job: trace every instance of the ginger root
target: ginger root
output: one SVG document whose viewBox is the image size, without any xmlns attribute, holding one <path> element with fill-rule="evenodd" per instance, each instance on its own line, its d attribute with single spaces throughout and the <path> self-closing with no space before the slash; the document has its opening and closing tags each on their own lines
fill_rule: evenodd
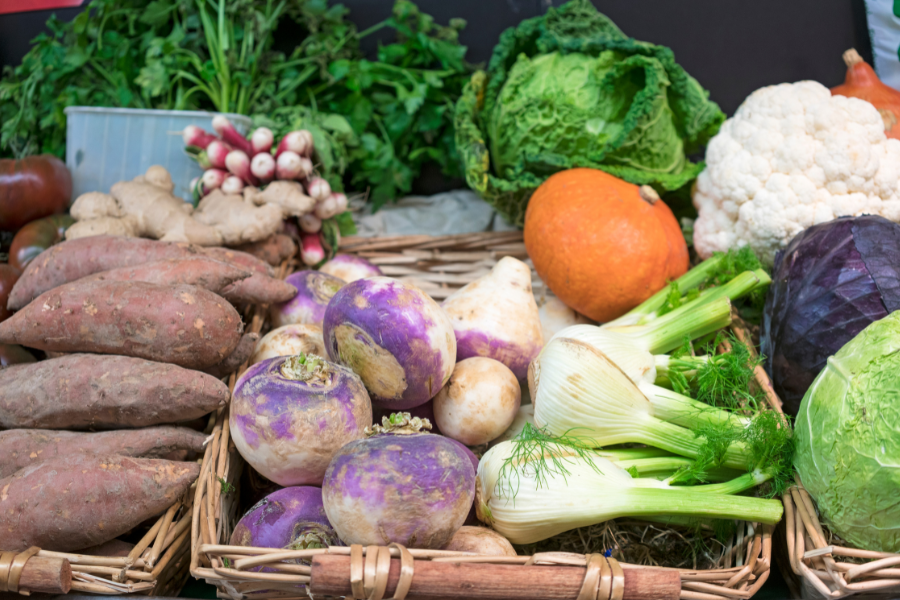
<svg viewBox="0 0 900 600">
<path fill-rule="evenodd" d="M 114 183 L 109 193 L 91 192 L 79 196 L 71 207 L 71 215 L 77 222 L 67 230 L 66 239 L 105 234 L 136 237 L 146 237 L 163 241 L 191 243 L 202 246 L 237 245 L 264 240 L 280 230 L 283 219 L 312 212 L 316 202 L 304 194 L 298 182 L 278 181 L 269 184 L 265 190 L 246 188 L 244 195 L 227 195 L 217 189 L 202 199 L 196 210 L 188 203 L 173 195 L 174 185 L 168 171 L 160 166 L 151 166 L 145 173 L 130 181 Z"/>
</svg>

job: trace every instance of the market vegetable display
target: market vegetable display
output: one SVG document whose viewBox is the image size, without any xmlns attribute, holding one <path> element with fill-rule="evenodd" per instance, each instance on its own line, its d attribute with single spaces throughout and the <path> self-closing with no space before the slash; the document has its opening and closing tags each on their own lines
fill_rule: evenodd
<svg viewBox="0 0 900 600">
<path fill-rule="evenodd" d="M 531 285 L 531 270 L 524 262 L 512 257 L 504 257 L 492 268 L 491 272 L 468 284 L 445 299 L 441 306 L 450 318 L 456 338 L 456 361 L 478 356 L 494 359 L 504 364 L 521 380 L 526 376 L 529 362 L 538 354 L 543 342 L 540 320 Z"/>
<path fill-rule="evenodd" d="M 265 360 L 281 356 L 290 356 L 304 354 L 310 354 L 318 356 L 326 355 L 322 330 L 320 326 L 309 324 L 295 324 L 274 328 L 258 341 L 249 360 L 249 366 Z"/>
<path fill-rule="evenodd" d="M 442 434 L 470 446 L 477 446 L 488 443 L 503 433 L 511 424 L 519 409 L 521 402 L 521 392 L 517 378 L 509 368 L 494 359 L 483 357 L 472 357 L 458 361 L 449 380 L 433 400 L 434 422 Z"/>
<path fill-rule="evenodd" d="M 698 177 L 693 198 L 699 216 L 693 227 L 693 244 L 701 257 L 708 257 L 714 252 L 749 245 L 764 263 L 771 265 L 777 252 L 805 228 L 843 216 L 879 215 L 896 222 L 900 220 L 900 182 L 896 176 L 900 163 L 900 145 L 885 136 L 883 119 L 876 108 L 863 100 L 832 95 L 828 89 L 816 82 L 803 81 L 760 88 L 750 95 L 710 142 L 706 154 L 707 167 Z"/>
<path fill-rule="evenodd" d="M 78 453 L 45 461 L 23 468 L 11 476 L 0 480 L 0 488 L 4 489 L 0 514 L 0 546 L 18 551 L 34 546 L 72 551 L 106 542 L 132 529 L 147 519 L 162 513 L 187 491 L 200 472 L 200 464 L 154 459 Z"/>
<path fill-rule="evenodd" d="M 0 478 L 12 476 L 18 470 L 38 462 L 83 453 L 151 458 L 164 458 L 171 453 L 179 451 L 203 452 L 203 444 L 207 437 L 202 433 L 184 427 L 163 426 L 132 430 L 89 433 L 34 429 L 10 429 L 0 432 L 0 448 L 4 457 L 0 462 Z"/>
<path fill-rule="evenodd" d="M 894 312 L 870 324 L 830 357 L 802 400 L 795 423 L 797 446 L 794 463 L 803 485 L 814 499 L 824 520 L 832 531 L 854 546 L 879 552 L 900 552 L 900 506 L 897 502 L 897 491 L 900 475 L 897 458 L 900 453 L 896 395 L 899 384 L 900 340 L 897 335 L 900 313 Z"/>
<path fill-rule="evenodd" d="M 361 279 L 369 277 L 374 277 L 383 275 L 381 269 L 366 259 L 355 255 L 345 254 L 338 254 L 319 268 L 319 272 L 325 273 L 331 275 L 348 283 Z"/>
<path fill-rule="evenodd" d="M 844 84 L 831 88 L 831 94 L 857 98 L 867 101 L 877 109 L 883 120 L 885 135 L 889 138 L 900 139 L 900 127 L 897 122 L 900 118 L 900 92 L 881 82 L 872 67 L 866 63 L 855 49 L 849 49 L 843 55 L 843 59 L 847 67 L 847 72 Z"/>
<path fill-rule="evenodd" d="M 372 423 L 372 407 L 365 389 L 359 378 L 348 369 L 313 355 L 300 354 L 288 357 L 277 357 L 252 365 L 237 381 L 232 396 L 230 425 L 232 438 L 243 458 L 265 477 L 282 486 L 320 484 L 331 459 L 343 446 L 362 437 L 364 430 Z"/>
<path fill-rule="evenodd" d="M 328 467 L 322 487 L 323 502 L 327 516 L 341 540 L 346 544 L 387 545 L 394 542 L 415 548 L 442 548 L 466 520 L 475 492 L 475 472 L 468 458 L 453 441 L 427 431 L 429 423 L 410 418 L 408 414 L 398 413 L 370 430 L 370 436 L 348 444 L 337 452 Z"/>
<path fill-rule="evenodd" d="M 329 359 L 348 367 L 360 377 L 368 390 L 374 407 L 395 410 L 410 408 L 423 404 L 434 397 L 449 379 L 457 357 L 457 344 L 450 318 L 433 299 L 415 287 L 387 277 L 372 277 L 347 284 L 334 295 L 326 310 L 323 328 L 326 349 Z"/>
<path fill-rule="evenodd" d="M 810 227 L 792 239 L 786 248 L 776 254 L 771 288 L 767 297 L 760 339 L 761 351 L 767 359 L 766 367 L 786 412 L 795 415 L 806 392 L 829 358 L 866 327 L 900 308 L 898 261 L 900 257 L 900 226 L 877 215 L 838 219 Z"/>
<path fill-rule="evenodd" d="M 540 185 L 531 197 L 525 217 L 524 237 L 527 250 L 538 274 L 555 295 L 574 310 L 596 321 L 605 322 L 616 318 L 638 305 L 685 273 L 688 267 L 688 251 L 678 223 L 671 211 L 651 187 L 633 185 L 600 170 L 579 168 L 556 173 Z"/>
<path fill-rule="evenodd" d="M 21 160 L 0 160 L 0 230 L 15 231 L 32 221 L 65 211 L 71 199 L 72 189 L 71 175 L 63 162 L 54 156 L 48 155 L 26 157 Z"/>
<path fill-rule="evenodd" d="M 0 426 L 10 429 L 25 428 L 50 429 L 108 429 L 151 426 L 188 420 L 202 416 L 226 404 L 229 399 L 228 387 L 217 379 L 206 374 L 172 365 L 123 356 L 111 356 L 96 354 L 74 354 L 63 357 L 0 369 Z"/>
<path fill-rule="evenodd" d="M 243 330 L 242 318 L 233 307 L 221 297 L 197 286 L 181 285 L 164 286 L 139 282 L 105 281 L 76 282 L 50 290 L 0 324 L 0 343 L 14 343 L 47 351 L 76 352 L 91 352 L 103 354 L 120 354 L 202 369 L 216 364 L 231 354 L 239 343 Z"/>
<path fill-rule="evenodd" d="M 229 542 L 230 545 L 293 549 L 322 548 L 335 545 L 340 545 L 340 541 L 331 526 L 325 513 L 322 501 L 322 489 L 305 485 L 278 490 L 262 499 L 247 511 L 235 527 Z"/>
<path fill-rule="evenodd" d="M 269 316 L 273 327 L 295 324 L 312 324 L 321 327 L 325 316 L 326 309 L 331 299 L 346 282 L 335 277 L 319 271 L 298 271 L 288 276 L 285 281 L 297 289 L 297 295 L 286 303 L 273 305 L 270 309 Z"/>
<path fill-rule="evenodd" d="M 455 109 L 456 141 L 469 186 L 493 205 L 510 223 L 522 226 L 529 197 L 550 174 L 575 167 L 598 168 L 632 183 L 653 185 L 659 192 L 679 189 L 696 177 L 703 167 L 686 159 L 713 136 L 725 117 L 716 104 L 708 100 L 708 93 L 677 64 L 670 49 L 629 38 L 587 0 L 573 0 L 558 8 L 550 8 L 545 15 L 526 20 L 502 33 L 486 72 L 476 72 L 464 89 Z"/>
</svg>

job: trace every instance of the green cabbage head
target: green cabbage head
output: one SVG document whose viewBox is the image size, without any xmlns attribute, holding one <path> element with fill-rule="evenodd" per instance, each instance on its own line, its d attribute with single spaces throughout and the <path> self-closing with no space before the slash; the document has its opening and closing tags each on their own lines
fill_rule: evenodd
<svg viewBox="0 0 900 600">
<path fill-rule="evenodd" d="M 670 49 L 628 38 L 587 0 L 573 0 L 559 9 L 550 8 L 545 16 L 527 20 L 502 34 L 487 71 L 476 71 L 457 104 L 455 120 L 457 148 L 463 160 L 468 184 L 511 222 L 522 226 L 526 204 L 534 190 L 551 174 L 573 167 L 595 167 L 634 183 L 654 185 L 660 193 L 677 189 L 694 179 L 704 165 L 691 163 L 685 155 L 698 149 L 715 134 L 725 117 L 716 104 L 708 100 L 708 93 L 676 63 Z"/>
<path fill-rule="evenodd" d="M 795 424 L 796 451 L 794 461 L 802 483 L 816 501 L 820 512 L 832 530 L 854 546 L 875 551 L 900 553 L 900 310 L 868 326 L 830 358 L 803 398 Z"/>
</svg>

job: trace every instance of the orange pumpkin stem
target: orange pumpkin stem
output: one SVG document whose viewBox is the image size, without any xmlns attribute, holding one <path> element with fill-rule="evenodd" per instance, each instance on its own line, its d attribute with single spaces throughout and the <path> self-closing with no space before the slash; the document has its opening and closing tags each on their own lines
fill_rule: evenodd
<svg viewBox="0 0 900 600">
<path fill-rule="evenodd" d="M 843 59 L 847 67 L 851 68 L 855 65 L 864 61 L 860 54 L 853 48 L 852 48 L 844 52 Z"/>
<path fill-rule="evenodd" d="M 652 206 L 661 199 L 655 189 L 648 185 L 644 185 L 639 187 L 639 194 L 641 198 Z"/>
</svg>

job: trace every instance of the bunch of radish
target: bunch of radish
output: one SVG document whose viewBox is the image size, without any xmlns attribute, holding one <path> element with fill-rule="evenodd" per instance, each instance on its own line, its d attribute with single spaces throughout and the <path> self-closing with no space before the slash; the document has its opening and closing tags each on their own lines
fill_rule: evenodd
<svg viewBox="0 0 900 600">
<path fill-rule="evenodd" d="M 215 116 L 211 124 L 217 135 L 211 134 L 196 126 L 188 126 L 183 131 L 183 138 L 189 154 L 205 169 L 203 176 L 196 179 L 191 185 L 196 197 L 202 197 L 216 189 L 228 194 L 239 194 L 247 186 L 262 187 L 275 180 L 300 181 L 308 195 L 317 201 L 314 212 L 300 218 L 300 227 L 304 233 L 317 233 L 321 228 L 321 222 L 347 210 L 347 197 L 340 193 L 333 193 L 327 181 L 316 176 L 312 158 L 314 147 L 312 135 L 308 130 L 293 131 L 285 135 L 276 146 L 273 132 L 265 127 L 256 128 L 248 138 L 238 132 L 225 116 Z"/>
</svg>

